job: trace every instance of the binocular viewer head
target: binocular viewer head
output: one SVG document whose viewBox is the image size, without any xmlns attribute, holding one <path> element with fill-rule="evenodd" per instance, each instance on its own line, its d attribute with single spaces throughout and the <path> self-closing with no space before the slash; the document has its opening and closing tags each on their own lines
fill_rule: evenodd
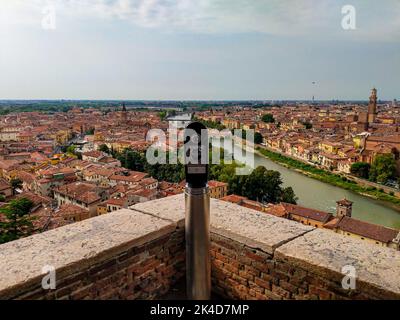
<svg viewBox="0 0 400 320">
<path fill-rule="evenodd" d="M 186 181 L 189 187 L 194 188 L 202 188 L 207 186 L 209 165 L 209 149 L 208 130 L 201 122 L 191 122 L 186 128 L 184 132 L 184 143 L 185 165 L 185 171 Z"/>
</svg>

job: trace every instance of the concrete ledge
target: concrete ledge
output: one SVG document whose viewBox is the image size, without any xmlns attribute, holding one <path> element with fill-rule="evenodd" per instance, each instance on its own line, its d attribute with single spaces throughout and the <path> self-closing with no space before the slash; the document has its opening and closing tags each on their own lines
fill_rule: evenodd
<svg viewBox="0 0 400 320">
<path fill-rule="evenodd" d="M 0 268 L 1 272 L 0 283 L 0 297 L 5 297 L 10 291 L 14 294 L 33 284 L 40 284 L 42 277 L 42 268 L 47 265 L 55 266 L 58 279 L 92 265 L 111 256 L 115 256 L 132 246 L 139 246 L 174 231 L 176 227 L 174 223 L 148 215 L 144 215 L 131 210 L 120 210 L 120 211 L 101 216 L 33 236 L 8 243 L 0 246 Z"/>
<path fill-rule="evenodd" d="M 400 252 L 386 247 L 379 247 L 375 245 L 366 243 L 361 240 L 354 239 L 325 230 L 321 230 L 317 229 L 293 240 L 276 249 L 274 258 L 288 262 L 293 265 L 309 271 L 328 279 L 339 281 L 343 278 L 342 269 L 345 266 L 352 266 L 355 268 L 357 281 L 356 286 L 363 286 L 364 290 L 369 288 L 376 293 L 376 297 L 382 297 L 382 291 L 389 291 L 394 294 L 387 297 L 396 297 L 400 300 Z"/>
<path fill-rule="evenodd" d="M 259 248 L 269 253 L 273 253 L 274 250 L 281 245 L 314 229 L 313 227 L 303 225 L 296 222 L 286 220 L 227 202 L 214 199 L 211 199 L 211 231 L 224 236 L 231 238 L 244 244 L 255 248 Z M 180 225 L 184 225 L 185 211 L 185 206 L 184 195 L 178 195 L 150 202 L 135 205 L 131 207 L 132 210 L 156 216 L 176 223 Z"/>
<path fill-rule="evenodd" d="M 0 246 L 0 298 L 42 298 L 57 299 L 61 298 L 74 299 L 88 298 L 95 299 L 118 299 L 153 298 L 169 289 L 171 284 L 184 274 L 185 257 L 184 250 L 184 195 L 179 195 L 136 205 L 127 209 L 94 218 L 6 244 Z M 387 248 L 383 248 L 325 230 L 317 229 L 212 198 L 211 209 L 213 280 L 220 293 L 232 298 L 279 299 L 352 299 L 391 298 L 400 300 L 400 252 Z M 47 265 L 55 266 L 57 274 L 57 291 L 44 293 L 41 288 L 42 268 Z M 354 292 L 341 289 L 342 266 L 353 265 L 357 273 L 357 288 Z"/>
<path fill-rule="evenodd" d="M 295 222 L 273 216 L 227 202 L 211 199 L 211 231 L 217 235 L 223 236 L 250 248 L 260 249 L 269 254 L 273 255 L 274 259 L 285 261 L 292 265 L 300 267 L 314 274 L 339 283 L 344 276 L 341 271 L 343 266 L 350 265 L 356 268 L 358 284 L 365 289 L 377 290 L 376 297 L 388 296 L 400 298 L 400 252 L 388 248 L 380 247 L 325 230 L 318 229 Z M 131 209 L 169 220 L 181 225 L 184 223 L 184 195 L 178 195 L 151 202 L 135 205 Z M 378 292 L 381 288 L 384 292 Z"/>
</svg>

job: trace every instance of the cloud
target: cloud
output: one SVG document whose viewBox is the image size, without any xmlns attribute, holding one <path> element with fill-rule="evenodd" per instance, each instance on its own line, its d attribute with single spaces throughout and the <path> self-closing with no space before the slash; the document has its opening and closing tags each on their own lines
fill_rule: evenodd
<svg viewBox="0 0 400 320">
<path fill-rule="evenodd" d="M 6 23 L 16 24 L 21 23 L 29 23 L 40 16 L 43 7 L 50 4 L 54 5 L 57 10 L 57 17 L 73 19 L 77 17 L 101 19 L 116 19 L 125 21 L 142 28 L 148 28 L 159 29 L 164 31 L 215 34 L 238 33 L 257 33 L 294 36 L 299 35 L 329 36 L 339 34 L 344 31 L 340 28 L 342 15 L 341 7 L 348 3 L 341 0 L 196 0 L 29 0 L 2 0 L 0 4 Z M 383 5 L 378 3 L 374 0 L 353 0 L 358 16 L 362 17 L 361 26 L 354 34 L 361 39 L 398 40 L 400 35 L 400 3 L 396 0 L 386 0 Z"/>
</svg>

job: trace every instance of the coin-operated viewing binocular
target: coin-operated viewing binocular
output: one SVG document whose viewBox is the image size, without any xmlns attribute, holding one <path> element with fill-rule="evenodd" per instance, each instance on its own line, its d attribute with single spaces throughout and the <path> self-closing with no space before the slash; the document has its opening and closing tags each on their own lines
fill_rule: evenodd
<svg viewBox="0 0 400 320">
<path fill-rule="evenodd" d="M 186 248 L 186 265 L 187 295 L 189 299 L 196 300 L 206 300 L 210 299 L 211 285 L 210 238 L 210 198 L 207 184 L 208 180 L 208 169 L 209 151 L 208 132 L 206 127 L 202 124 L 198 122 L 193 122 L 186 127 L 184 134 L 184 140 L 186 187 L 185 192 L 185 226 Z"/>
</svg>

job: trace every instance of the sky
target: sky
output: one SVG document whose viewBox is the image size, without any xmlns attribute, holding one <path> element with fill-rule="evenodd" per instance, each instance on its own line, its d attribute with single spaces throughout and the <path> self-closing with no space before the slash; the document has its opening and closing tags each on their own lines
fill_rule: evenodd
<svg viewBox="0 0 400 320">
<path fill-rule="evenodd" d="M 349 100 L 368 99 L 372 87 L 377 87 L 380 100 L 400 99 L 400 0 L 394 0 L 121 0 L 0 0 L 0 99 L 68 99 L 175 100 L 309 100 L 314 95 L 317 100 Z M 354 17 L 341 9 L 350 4 L 355 10 Z M 355 29 L 343 29 L 343 18 L 346 25 L 353 23 L 355 16 Z"/>
</svg>

